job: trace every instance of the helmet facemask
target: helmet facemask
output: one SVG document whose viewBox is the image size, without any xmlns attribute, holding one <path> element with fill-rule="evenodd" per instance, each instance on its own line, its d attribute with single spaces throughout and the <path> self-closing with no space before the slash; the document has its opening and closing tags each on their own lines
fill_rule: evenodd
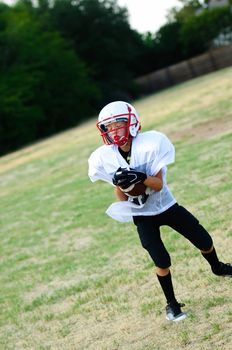
<svg viewBox="0 0 232 350">
<path fill-rule="evenodd" d="M 140 124 L 139 120 L 138 115 L 134 107 L 128 103 L 123 101 L 115 101 L 106 105 L 99 113 L 97 126 L 99 130 L 105 144 L 110 145 L 114 144 L 120 147 L 126 144 L 130 138 L 136 137 L 136 136 L 140 129 Z M 113 126 L 112 123 L 116 123 Z M 123 122 L 125 123 L 118 123 Z"/>
<path fill-rule="evenodd" d="M 133 129 L 138 123 L 136 116 L 129 111 L 129 113 L 127 114 L 118 115 L 104 119 L 104 120 L 97 123 L 97 126 L 103 139 L 104 143 L 108 145 L 112 144 L 116 144 L 118 146 L 122 146 L 126 144 L 131 136 L 136 136 L 133 132 Z M 124 122 L 123 125 L 116 126 L 113 128 L 109 128 L 110 124 L 114 123 L 118 123 L 116 122 Z M 132 135 L 131 134 L 130 130 L 131 132 L 132 130 Z"/>
<path fill-rule="evenodd" d="M 105 119 L 105 120 L 98 123 L 97 122 L 97 126 L 99 130 L 105 144 L 116 144 L 120 146 L 124 145 L 128 140 L 129 135 L 128 120 L 129 119 L 124 116 L 116 116 Z M 119 122 L 123 122 L 119 126 L 115 125 L 112 129 L 112 124 L 119 123 Z"/>
</svg>

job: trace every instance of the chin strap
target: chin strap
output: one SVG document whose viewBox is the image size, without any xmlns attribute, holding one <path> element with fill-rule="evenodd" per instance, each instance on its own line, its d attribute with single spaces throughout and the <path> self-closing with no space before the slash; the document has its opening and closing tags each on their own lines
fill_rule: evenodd
<svg viewBox="0 0 232 350">
<path fill-rule="evenodd" d="M 127 144 L 128 138 L 125 136 L 121 136 L 121 137 L 117 135 L 115 135 L 114 138 L 114 140 L 113 140 L 115 144 L 119 145 L 117 146 L 123 146 L 126 142 Z"/>
</svg>

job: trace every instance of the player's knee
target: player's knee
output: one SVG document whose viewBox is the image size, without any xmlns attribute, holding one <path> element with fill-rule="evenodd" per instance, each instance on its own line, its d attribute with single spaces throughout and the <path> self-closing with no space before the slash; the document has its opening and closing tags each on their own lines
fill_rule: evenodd
<svg viewBox="0 0 232 350">
<path fill-rule="evenodd" d="M 212 252 L 214 248 L 213 244 L 211 247 L 212 248 L 205 250 L 207 249 L 201 250 L 201 253 L 206 254 L 208 254 Z"/>
<path fill-rule="evenodd" d="M 157 266 L 156 269 L 156 274 L 160 276 L 165 276 L 169 274 L 170 269 L 169 267 L 165 268 L 161 268 Z"/>
<path fill-rule="evenodd" d="M 162 254 L 156 253 L 155 255 L 154 252 L 150 252 L 150 256 L 151 256 L 155 264 L 156 268 L 156 270 L 158 270 L 160 271 L 160 275 L 165 275 L 165 271 L 169 270 L 169 269 L 171 265 L 171 260 L 170 256 L 167 251 L 163 251 Z"/>
</svg>

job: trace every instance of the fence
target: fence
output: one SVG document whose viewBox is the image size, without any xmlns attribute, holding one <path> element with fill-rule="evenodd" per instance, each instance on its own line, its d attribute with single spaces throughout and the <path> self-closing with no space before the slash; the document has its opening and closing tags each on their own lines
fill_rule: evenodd
<svg viewBox="0 0 232 350">
<path fill-rule="evenodd" d="M 203 54 L 181 62 L 177 64 L 155 71 L 151 73 L 138 78 L 135 81 L 138 86 L 141 93 L 144 94 L 151 93 L 188 80 L 214 71 L 222 68 L 227 67 L 232 65 L 232 45 L 222 47 L 213 49 Z"/>
</svg>

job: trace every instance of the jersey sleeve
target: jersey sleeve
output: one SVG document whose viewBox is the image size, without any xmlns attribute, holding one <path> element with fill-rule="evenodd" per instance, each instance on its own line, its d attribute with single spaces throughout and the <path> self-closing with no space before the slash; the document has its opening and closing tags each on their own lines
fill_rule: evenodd
<svg viewBox="0 0 232 350">
<path fill-rule="evenodd" d="M 175 159 L 175 149 L 173 145 L 170 141 L 167 136 L 161 133 L 159 133 L 155 148 L 153 160 L 150 165 L 150 170 L 151 174 L 155 175 L 156 174 L 163 168 L 172 163 L 174 163 Z"/>
<path fill-rule="evenodd" d="M 88 175 L 91 181 L 94 182 L 98 180 L 106 181 L 107 182 L 111 184 L 112 184 L 112 180 L 111 176 L 107 173 L 106 172 L 104 168 L 102 163 L 101 158 L 100 152 L 97 151 L 99 150 L 95 150 L 90 156 L 88 160 L 89 169 L 88 170 Z"/>
</svg>

